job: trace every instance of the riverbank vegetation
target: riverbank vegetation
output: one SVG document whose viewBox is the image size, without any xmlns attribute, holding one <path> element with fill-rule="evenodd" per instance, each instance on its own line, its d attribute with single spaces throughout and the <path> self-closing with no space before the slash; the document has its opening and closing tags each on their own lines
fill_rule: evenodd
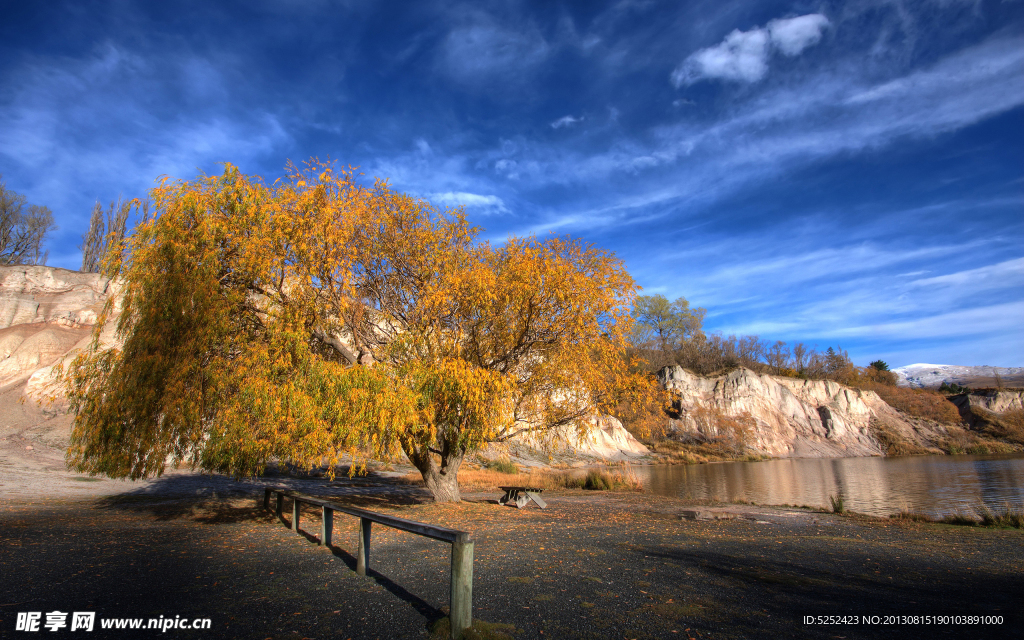
<svg viewBox="0 0 1024 640">
<path fill-rule="evenodd" d="M 904 510 L 889 517 L 897 520 L 969 526 L 1024 529 L 1024 512 L 1007 503 L 1001 511 L 993 511 L 984 505 L 977 507 L 973 514 L 960 511 L 940 517 L 935 517 Z"/>
</svg>

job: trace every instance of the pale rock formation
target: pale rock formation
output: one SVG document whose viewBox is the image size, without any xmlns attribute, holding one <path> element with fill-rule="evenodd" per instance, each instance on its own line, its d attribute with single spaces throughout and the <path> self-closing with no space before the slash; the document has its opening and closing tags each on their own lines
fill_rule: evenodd
<svg viewBox="0 0 1024 640">
<path fill-rule="evenodd" d="M 1007 411 L 1024 409 L 1024 391 L 1018 390 L 998 390 L 988 389 L 953 398 L 959 407 L 964 402 L 968 403 L 971 409 L 979 408 L 994 413 L 1001 414 Z"/>
<path fill-rule="evenodd" d="M 719 377 L 701 377 L 677 366 L 664 368 L 659 375 L 662 385 L 675 395 L 679 419 L 673 422 L 678 437 L 710 440 L 719 435 L 714 415 L 751 420 L 754 427 L 746 445 L 754 452 L 779 457 L 846 457 L 885 455 L 874 430 L 880 425 L 917 445 L 926 447 L 945 431 L 940 427 L 934 427 L 935 433 L 921 433 L 922 426 L 913 424 L 879 398 L 874 392 L 855 389 L 830 381 L 807 380 L 759 374 L 742 367 Z"/>
<path fill-rule="evenodd" d="M 575 427 L 564 427 L 541 432 L 521 434 L 513 438 L 508 444 L 511 449 L 517 452 L 523 457 L 531 457 L 531 453 L 559 458 L 586 457 L 614 461 L 624 461 L 633 459 L 650 453 L 648 449 L 623 427 L 620 421 L 612 416 L 603 415 L 591 421 L 586 432 L 581 434 Z"/>
<path fill-rule="evenodd" d="M 100 274 L 77 272 L 45 266 L 0 267 L 0 388 L 24 383 L 24 398 L 31 401 L 40 401 L 57 395 L 55 367 L 70 360 L 89 344 L 93 328 L 108 298 L 113 295 L 117 301 L 118 287 Z M 116 315 L 121 309 L 115 304 L 113 321 L 108 324 L 102 337 L 103 344 L 113 344 Z"/>
<path fill-rule="evenodd" d="M 109 279 L 95 273 L 83 273 L 45 266 L 15 266 L 0 268 L 0 329 L 23 324 L 54 323 L 62 326 L 77 327 L 94 325 L 109 295 L 114 292 Z"/>
</svg>

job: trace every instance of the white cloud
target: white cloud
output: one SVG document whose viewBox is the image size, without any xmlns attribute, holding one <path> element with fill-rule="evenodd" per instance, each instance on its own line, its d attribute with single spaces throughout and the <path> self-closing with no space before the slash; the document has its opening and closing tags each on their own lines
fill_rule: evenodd
<svg viewBox="0 0 1024 640">
<path fill-rule="evenodd" d="M 564 127 L 569 127 L 582 121 L 584 117 L 576 118 L 570 115 L 566 115 L 550 123 L 551 128 L 558 129 Z"/>
<path fill-rule="evenodd" d="M 810 14 L 793 18 L 772 20 L 765 28 L 757 28 L 747 31 L 734 30 L 718 45 L 699 50 L 686 58 L 672 73 L 671 80 L 675 86 L 691 85 L 705 79 L 718 79 L 751 83 L 761 80 L 767 74 L 769 57 L 772 49 L 776 48 L 788 56 L 796 56 L 805 49 L 819 42 L 823 31 L 830 22 L 823 14 Z"/>
<path fill-rule="evenodd" d="M 721 44 L 698 51 L 687 58 L 672 74 L 672 81 L 677 86 L 690 85 L 707 78 L 751 82 L 759 81 L 767 73 L 767 65 L 769 34 L 762 28 L 744 32 L 735 30 L 727 36 Z"/>
<path fill-rule="evenodd" d="M 772 44 L 780 50 L 784 55 L 795 56 L 801 53 L 805 48 L 815 45 L 820 41 L 823 31 L 829 24 L 828 18 L 821 14 L 810 14 L 787 19 L 778 19 L 770 21 L 767 26 L 771 39 Z"/>
<path fill-rule="evenodd" d="M 431 193 L 428 199 L 437 204 L 448 207 L 464 206 L 470 208 L 481 210 L 486 213 L 508 213 L 509 211 L 504 202 L 500 197 L 493 195 L 484 195 L 466 192 L 451 192 Z"/>
</svg>

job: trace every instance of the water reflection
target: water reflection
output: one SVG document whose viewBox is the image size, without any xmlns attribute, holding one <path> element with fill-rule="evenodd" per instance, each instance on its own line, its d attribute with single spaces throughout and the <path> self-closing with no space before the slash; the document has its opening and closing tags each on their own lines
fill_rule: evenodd
<svg viewBox="0 0 1024 640">
<path fill-rule="evenodd" d="M 635 469 L 645 480 L 648 490 L 656 494 L 693 499 L 728 501 L 745 500 L 762 504 L 828 506 L 830 495 L 843 492 L 847 510 L 883 516 L 905 510 L 939 516 L 955 512 L 972 513 L 981 503 L 998 512 L 1008 503 L 1019 509 L 1024 507 L 1024 455 L 1003 456 L 924 456 L 895 458 L 783 459 L 752 463 L 727 463 L 704 465 L 652 466 Z"/>
</svg>

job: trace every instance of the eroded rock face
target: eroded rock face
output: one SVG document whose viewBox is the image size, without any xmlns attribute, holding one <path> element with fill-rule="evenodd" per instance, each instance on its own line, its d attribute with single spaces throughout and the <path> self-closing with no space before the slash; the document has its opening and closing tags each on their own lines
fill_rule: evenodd
<svg viewBox="0 0 1024 640">
<path fill-rule="evenodd" d="M 560 456 L 582 456 L 617 461 L 629 460 L 649 453 L 648 449 L 624 428 L 619 420 L 611 416 L 603 415 L 591 422 L 589 430 L 582 435 L 574 427 L 567 427 L 538 434 L 527 434 L 514 437 L 510 443 L 513 447 L 520 446 L 530 450 Z"/>
<path fill-rule="evenodd" d="M 509 440 L 506 445 L 493 446 L 486 452 L 493 456 L 508 453 L 506 449 L 525 459 L 550 457 L 570 462 L 579 458 L 591 458 L 610 461 L 628 461 L 650 453 L 646 446 L 627 431 L 622 422 L 610 416 L 600 416 L 591 422 L 586 433 L 582 433 L 574 427 L 566 427 L 533 433 L 522 433 Z"/>
<path fill-rule="evenodd" d="M 982 390 L 962 396 L 972 409 L 977 408 L 999 414 L 1007 411 L 1024 409 L 1024 391 L 1018 390 Z"/>
<path fill-rule="evenodd" d="M 56 394 L 54 366 L 72 358 L 90 342 L 92 330 L 109 296 L 117 296 L 117 287 L 100 274 L 77 272 L 45 266 L 0 267 L 0 388 L 24 384 L 24 397 L 35 402 Z M 112 343 L 114 321 L 104 333 L 104 343 Z"/>
<path fill-rule="evenodd" d="M 678 366 L 664 368 L 659 375 L 662 385 L 675 395 L 679 418 L 673 425 L 680 436 L 708 440 L 731 436 L 722 432 L 723 417 L 750 428 L 746 444 L 753 452 L 778 457 L 842 457 L 884 455 L 884 450 L 874 434 L 878 422 L 916 444 L 927 447 L 930 437 L 922 437 L 920 426 L 911 424 L 873 392 L 855 389 L 830 381 L 816 381 L 758 374 L 742 367 L 722 376 L 707 378 L 693 374 Z"/>
<path fill-rule="evenodd" d="M 111 290 L 110 280 L 96 273 L 83 273 L 45 266 L 15 266 L 11 267 L 0 267 L 0 328 L 29 324 L 52 323 L 69 327 L 78 327 L 94 325 Z"/>
</svg>

